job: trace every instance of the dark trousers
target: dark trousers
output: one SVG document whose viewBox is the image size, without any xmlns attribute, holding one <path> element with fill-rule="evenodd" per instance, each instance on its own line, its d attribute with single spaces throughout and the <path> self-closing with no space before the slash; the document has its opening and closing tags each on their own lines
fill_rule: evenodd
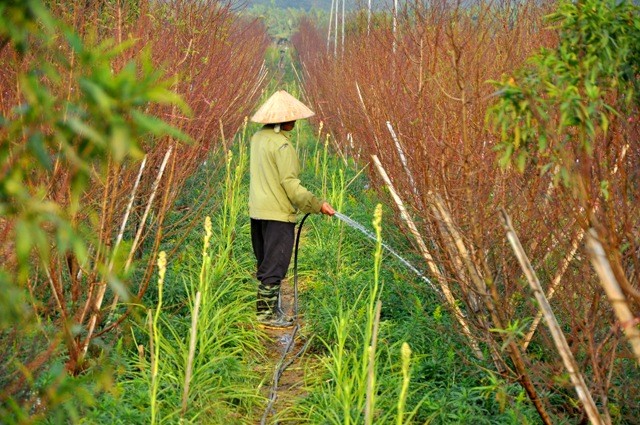
<svg viewBox="0 0 640 425">
<path fill-rule="evenodd" d="M 295 223 L 266 220 L 251 219 L 251 237 L 253 249 L 257 262 L 257 271 L 256 276 L 263 286 L 278 286 L 284 278 L 288 270 L 291 258 L 294 243 Z"/>
</svg>

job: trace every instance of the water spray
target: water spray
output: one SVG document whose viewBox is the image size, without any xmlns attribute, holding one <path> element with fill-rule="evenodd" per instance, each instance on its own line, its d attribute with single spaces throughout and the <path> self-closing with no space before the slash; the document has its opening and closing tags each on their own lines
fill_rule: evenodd
<svg viewBox="0 0 640 425">
<path fill-rule="evenodd" d="M 295 243 L 294 256 L 294 299 L 293 312 L 294 320 L 297 321 L 298 311 L 298 287 L 297 283 L 298 279 L 297 269 L 299 244 L 302 228 L 305 221 L 310 214 L 307 213 L 303 218 L 299 224 Z M 386 244 L 383 241 L 381 244 L 384 249 L 396 258 L 410 270 L 431 287 L 435 292 L 437 289 L 431 280 L 428 278 L 407 260 Z M 339 212 L 337 212 L 332 216 L 337 218 L 352 228 L 359 231 L 374 242 L 377 240 L 376 235 L 365 227 L 360 223 Z"/>
<path fill-rule="evenodd" d="M 413 272 L 437 292 L 435 285 L 427 277 L 408 261 L 397 253 L 396 251 L 383 242 L 381 242 L 382 247 L 395 257 L 410 270 Z M 339 219 L 352 228 L 358 230 L 370 239 L 374 241 L 377 241 L 376 235 L 371 232 L 360 223 L 341 213 L 337 212 L 333 216 Z"/>
</svg>

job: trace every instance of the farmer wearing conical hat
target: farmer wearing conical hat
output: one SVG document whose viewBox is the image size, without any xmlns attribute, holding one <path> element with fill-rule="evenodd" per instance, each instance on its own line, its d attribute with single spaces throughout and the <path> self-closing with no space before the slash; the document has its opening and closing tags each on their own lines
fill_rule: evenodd
<svg viewBox="0 0 640 425">
<path fill-rule="evenodd" d="M 251 221 L 251 234 L 253 250 L 257 260 L 257 278 L 259 282 L 257 297 L 257 310 L 258 320 L 265 326 L 278 328 L 291 326 L 293 321 L 281 311 L 279 300 L 281 283 L 288 269 L 293 249 L 296 212 L 334 214 L 334 210 L 330 204 L 317 198 L 302 185 L 298 177 L 300 166 L 296 151 L 289 140 L 296 120 L 308 118 L 314 115 L 312 111 L 284 90 L 280 90 L 270 97 L 257 111 L 250 120 L 254 122 L 265 124 L 251 139 L 250 163 L 250 182 L 249 205 Z"/>
</svg>

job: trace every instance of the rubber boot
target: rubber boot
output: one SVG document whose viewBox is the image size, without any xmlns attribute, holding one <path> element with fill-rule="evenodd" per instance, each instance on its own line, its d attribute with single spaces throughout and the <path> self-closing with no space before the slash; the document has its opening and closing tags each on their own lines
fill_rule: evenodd
<svg viewBox="0 0 640 425">
<path fill-rule="evenodd" d="M 258 288 L 257 309 L 257 319 L 262 326 L 269 328 L 286 328 L 293 325 L 293 321 L 290 317 L 286 316 L 279 306 L 280 286 L 278 283 L 265 285 L 261 283 Z"/>
<path fill-rule="evenodd" d="M 271 319 L 272 313 L 269 304 L 263 296 L 263 295 L 259 289 L 257 295 L 256 310 L 256 314 L 258 321 L 267 320 Z"/>
</svg>

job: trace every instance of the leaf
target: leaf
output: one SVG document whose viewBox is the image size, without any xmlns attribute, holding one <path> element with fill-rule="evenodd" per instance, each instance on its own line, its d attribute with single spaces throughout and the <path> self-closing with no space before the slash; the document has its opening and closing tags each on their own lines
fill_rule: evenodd
<svg viewBox="0 0 640 425">
<path fill-rule="evenodd" d="M 609 191 L 610 186 L 609 181 L 605 180 L 604 180 L 600 182 L 600 190 L 605 200 L 605 201 L 609 201 L 610 197 L 610 189 Z"/>
<path fill-rule="evenodd" d="M 109 138 L 110 148 L 116 162 L 120 162 L 131 152 L 131 146 L 134 142 L 132 139 L 128 126 L 121 122 L 117 122 L 112 125 L 110 140 Z"/>
<path fill-rule="evenodd" d="M 42 133 L 38 131 L 30 136 L 27 141 L 27 147 L 36 158 L 41 165 L 47 170 L 51 170 L 52 166 L 52 162 L 46 147 L 45 141 Z"/>
<path fill-rule="evenodd" d="M 538 151 L 541 153 L 546 152 L 548 145 L 547 141 L 548 142 L 547 138 L 545 134 L 540 134 L 538 137 Z"/>
<path fill-rule="evenodd" d="M 554 164 L 550 162 L 550 163 L 545 164 L 541 167 L 540 171 L 540 175 L 542 176 L 549 172 L 549 171 L 553 166 Z"/>
<path fill-rule="evenodd" d="M 99 108 L 103 113 L 107 114 L 111 114 L 111 108 L 113 104 L 113 100 L 103 89 L 103 88 L 94 82 L 86 78 L 82 78 L 79 82 L 79 85 L 83 93 L 86 95 L 87 99 L 93 101 Z"/>
<path fill-rule="evenodd" d="M 605 137 L 608 132 L 609 126 L 609 120 L 606 113 L 602 112 L 600 115 L 602 129 L 605 135 Z"/>
<path fill-rule="evenodd" d="M 28 261 L 29 255 L 33 246 L 34 242 L 32 236 L 29 223 L 23 219 L 19 219 L 15 226 L 15 238 L 16 253 L 19 261 L 25 263 Z"/>
<path fill-rule="evenodd" d="M 524 170 L 526 164 L 527 156 L 526 152 L 522 151 L 518 154 L 516 161 L 516 166 L 518 170 L 521 174 Z"/>
<path fill-rule="evenodd" d="M 162 87 L 153 87 L 145 94 L 149 101 L 156 102 L 163 104 L 174 104 L 179 107 L 182 112 L 188 115 L 192 114 L 191 110 L 188 105 L 184 101 L 181 96 L 174 92 Z"/>
<path fill-rule="evenodd" d="M 78 234 L 74 234 L 71 240 L 73 252 L 78 259 L 79 263 L 85 263 L 88 259 L 88 251 L 85 242 Z"/>
<path fill-rule="evenodd" d="M 133 120 L 137 125 L 145 131 L 157 136 L 169 135 L 186 143 L 191 143 L 192 139 L 186 134 L 177 128 L 167 123 L 163 120 L 157 117 L 143 113 L 137 110 L 132 110 L 131 113 Z"/>
<path fill-rule="evenodd" d="M 73 237 L 73 230 L 69 222 L 62 220 L 58 224 L 56 234 L 57 250 L 61 253 L 65 253 L 70 249 L 71 245 L 71 241 Z"/>
<path fill-rule="evenodd" d="M 67 41 L 72 49 L 77 53 L 81 53 L 84 51 L 84 47 L 81 39 L 78 34 L 77 34 L 70 29 L 66 29 L 64 32 Z"/>
<path fill-rule="evenodd" d="M 108 278 L 109 285 L 114 292 L 124 301 L 129 301 L 129 292 L 125 284 L 117 277 L 117 276 L 113 275 Z"/>
<path fill-rule="evenodd" d="M 521 133 L 520 126 L 516 124 L 514 128 L 514 141 L 513 143 L 516 149 L 518 149 L 520 145 L 521 137 Z"/>
<path fill-rule="evenodd" d="M 106 140 L 103 135 L 91 126 L 80 119 L 76 117 L 69 117 L 66 122 L 67 126 L 72 130 L 78 135 L 89 140 L 95 144 L 101 147 L 106 147 Z"/>
</svg>

